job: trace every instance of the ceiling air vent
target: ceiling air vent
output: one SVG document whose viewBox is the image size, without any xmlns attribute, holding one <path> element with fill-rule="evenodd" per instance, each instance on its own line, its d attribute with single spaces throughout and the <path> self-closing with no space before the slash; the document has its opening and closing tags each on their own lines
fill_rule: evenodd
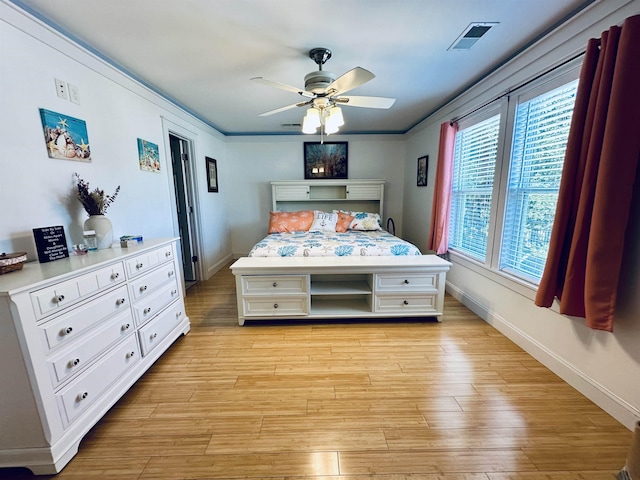
<svg viewBox="0 0 640 480">
<path fill-rule="evenodd" d="M 302 126 L 301 123 L 281 123 L 281 128 L 284 130 L 300 130 Z"/>
<path fill-rule="evenodd" d="M 483 36 L 492 28 L 499 24 L 499 22 L 478 22 L 474 23 L 471 23 L 453 43 L 447 50 L 468 50 Z"/>
</svg>

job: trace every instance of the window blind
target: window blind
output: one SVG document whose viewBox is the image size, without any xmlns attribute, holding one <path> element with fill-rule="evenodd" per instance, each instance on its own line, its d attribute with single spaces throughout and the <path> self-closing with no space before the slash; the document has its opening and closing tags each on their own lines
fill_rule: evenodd
<svg viewBox="0 0 640 480">
<path fill-rule="evenodd" d="M 452 188 L 449 240 L 449 246 L 483 262 L 486 257 L 488 233 L 500 122 L 500 114 L 457 132 L 454 153 L 454 166 Z"/>
<path fill-rule="evenodd" d="M 499 267 L 538 284 L 544 269 L 555 211 L 566 146 L 575 100 L 578 80 L 567 84 L 518 105 L 516 111 L 505 211 L 505 216 Z"/>
</svg>

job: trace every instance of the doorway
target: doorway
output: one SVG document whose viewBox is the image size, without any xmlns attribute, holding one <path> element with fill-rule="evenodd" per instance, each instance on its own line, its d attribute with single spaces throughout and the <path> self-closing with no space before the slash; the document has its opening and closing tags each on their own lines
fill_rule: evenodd
<svg viewBox="0 0 640 480">
<path fill-rule="evenodd" d="M 196 283 L 198 279 L 198 269 L 196 264 L 198 260 L 196 238 L 194 225 L 194 199 L 191 170 L 191 141 L 169 132 L 169 140 L 173 174 L 173 181 L 181 251 L 185 288 L 188 288 Z"/>
</svg>

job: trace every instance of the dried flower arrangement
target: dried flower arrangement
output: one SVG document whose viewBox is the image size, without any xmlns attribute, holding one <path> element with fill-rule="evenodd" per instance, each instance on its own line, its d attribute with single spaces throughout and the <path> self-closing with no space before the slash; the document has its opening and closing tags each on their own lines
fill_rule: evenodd
<svg viewBox="0 0 640 480">
<path fill-rule="evenodd" d="M 112 195 L 105 195 L 104 190 L 97 188 L 91 191 L 89 189 L 89 183 L 80 178 L 78 174 L 74 172 L 74 177 L 76 178 L 77 192 L 77 196 L 89 216 L 96 215 L 104 215 L 107 209 L 115 200 L 120 190 L 120 186 L 118 186 Z"/>
</svg>

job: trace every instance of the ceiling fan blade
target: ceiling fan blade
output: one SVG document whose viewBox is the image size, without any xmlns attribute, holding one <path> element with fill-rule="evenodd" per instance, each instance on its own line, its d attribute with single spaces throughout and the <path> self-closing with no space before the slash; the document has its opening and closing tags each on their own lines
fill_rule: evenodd
<svg viewBox="0 0 640 480">
<path fill-rule="evenodd" d="M 327 87 L 326 92 L 330 95 L 338 95 L 353 89 L 375 78 L 375 75 L 369 71 L 360 67 L 356 67 L 340 76 Z"/>
<path fill-rule="evenodd" d="M 382 97 L 360 96 L 343 96 L 332 98 L 332 100 L 339 104 L 347 106 L 370 108 L 387 109 L 391 107 L 395 103 L 395 99 L 391 98 Z"/>
<path fill-rule="evenodd" d="M 250 79 L 251 81 L 255 81 L 259 83 L 277 88 L 294 93 L 298 94 L 305 97 L 311 98 L 315 95 L 313 93 L 306 91 L 302 89 L 285 84 L 268 80 L 261 77 L 255 77 Z"/>
<path fill-rule="evenodd" d="M 301 102 L 282 107 L 266 112 L 259 114 L 259 116 L 267 116 L 282 112 L 296 107 L 301 107 L 309 104 L 313 102 L 312 101 L 308 101 L 306 102 Z"/>
</svg>

